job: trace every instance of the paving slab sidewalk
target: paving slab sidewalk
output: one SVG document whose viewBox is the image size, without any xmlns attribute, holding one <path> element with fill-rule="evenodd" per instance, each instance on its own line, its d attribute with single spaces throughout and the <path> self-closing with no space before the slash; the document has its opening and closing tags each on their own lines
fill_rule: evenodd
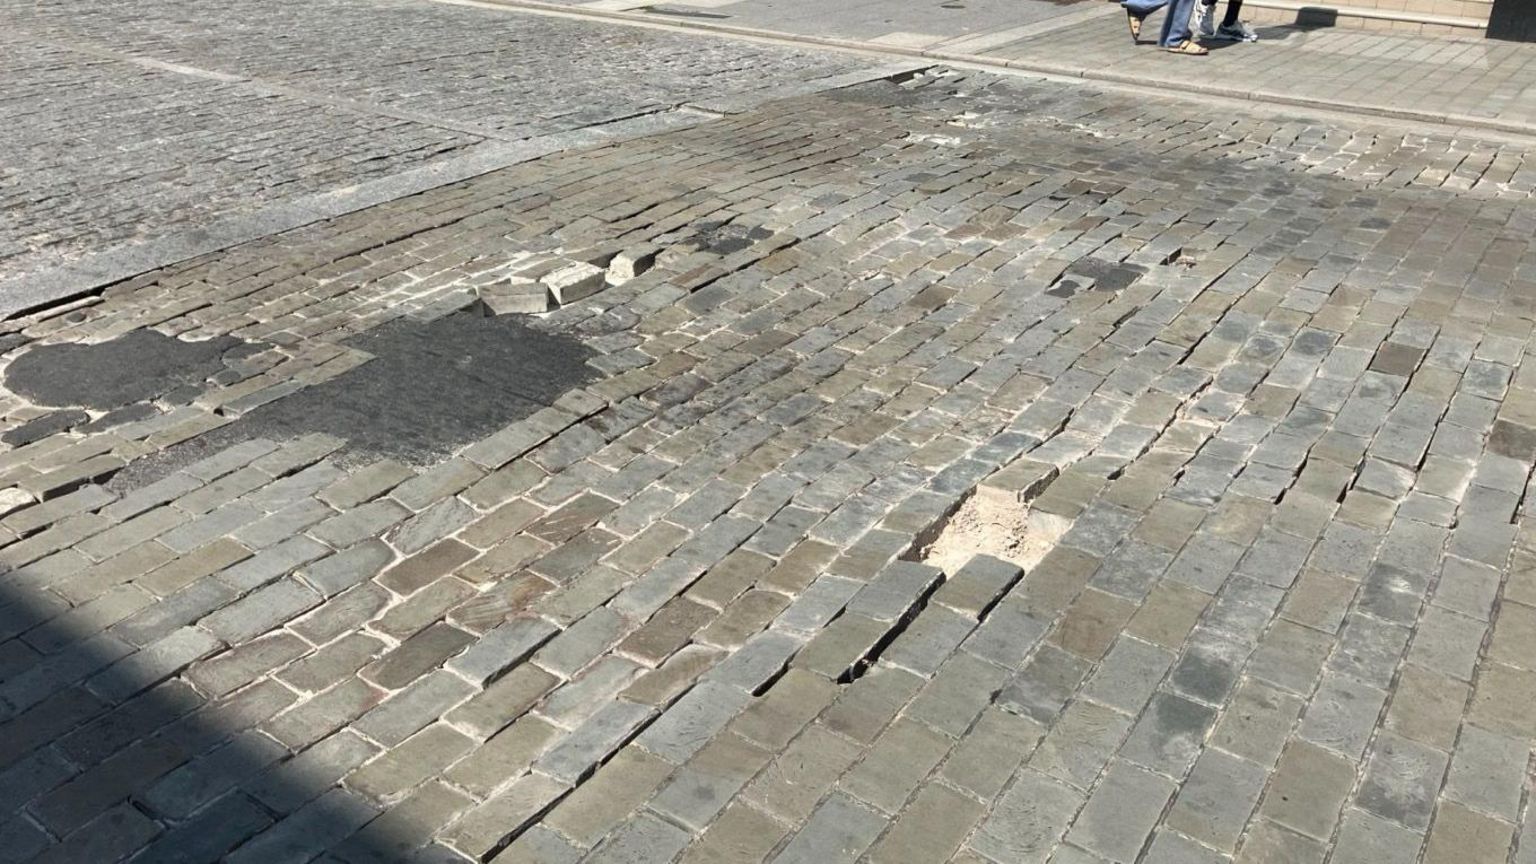
<svg viewBox="0 0 1536 864">
<path fill-rule="evenodd" d="M 1171 94 L 1214 95 L 1520 133 L 1536 133 L 1536 46 L 1476 39 L 1387 34 L 1343 29 L 1261 26 L 1258 44 L 1211 43 L 1212 54 L 1205 58 L 1172 57 L 1158 52 L 1150 36 L 1160 28 L 1161 14 L 1150 19 L 1141 44 L 1132 44 L 1117 5 L 1093 0 L 1063 3 L 907 3 L 902 0 L 871 0 L 835 14 L 811 13 L 803 3 L 753 0 L 725 3 L 702 0 L 649 5 L 561 0 L 492 0 L 519 7 L 555 9 L 622 20 L 657 21 L 724 32 L 772 34 L 799 41 L 894 52 L 954 62 L 972 62 L 1154 88 Z"/>
</svg>

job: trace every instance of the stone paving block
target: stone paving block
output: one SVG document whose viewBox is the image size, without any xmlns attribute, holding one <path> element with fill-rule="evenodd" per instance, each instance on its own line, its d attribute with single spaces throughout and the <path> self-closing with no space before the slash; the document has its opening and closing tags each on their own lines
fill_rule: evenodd
<svg viewBox="0 0 1536 864">
<path fill-rule="evenodd" d="M 694 633 L 715 616 L 714 610 L 684 597 L 676 597 L 660 608 L 651 619 L 632 632 L 616 646 L 618 650 L 654 668 L 690 640 Z"/>
<path fill-rule="evenodd" d="M 446 659 L 473 642 L 473 636 L 444 623 L 437 623 L 414 635 L 361 670 L 360 676 L 385 689 L 395 690 L 417 680 L 429 671 L 437 667 Z"/>
<path fill-rule="evenodd" d="M 649 804 L 649 808 L 697 833 L 703 831 L 737 793 L 772 757 L 772 753 L 734 734 L 726 733 L 713 739 L 668 780 Z"/>
<path fill-rule="evenodd" d="M 290 577 L 269 584 L 247 595 L 243 598 L 200 619 L 197 624 L 228 644 L 236 644 L 273 629 L 304 611 L 317 605 L 323 597 Z"/>
<path fill-rule="evenodd" d="M 1099 705 L 1086 701 L 1075 701 L 1041 741 L 1037 749 L 1029 758 L 1029 765 L 1036 770 L 1085 789 L 1091 786 L 1131 728 L 1132 719 Z"/>
<path fill-rule="evenodd" d="M 160 737 L 140 742 L 126 748 L 40 797 L 30 805 L 31 814 L 38 822 L 58 835 L 67 835 L 107 812 L 117 803 L 129 795 L 142 792 L 157 780 L 183 764 L 190 754 L 178 746 Z"/>
<path fill-rule="evenodd" d="M 943 574 L 935 568 L 910 562 L 895 562 L 883 570 L 875 579 L 864 586 L 849 600 L 846 609 L 849 613 L 860 614 L 878 621 L 893 622 L 905 618 L 922 597 L 926 596 L 943 578 Z"/>
<path fill-rule="evenodd" d="M 1156 833 L 1143 860 L 1151 864 L 1217 864 L 1228 860 L 1225 856 L 1195 842 L 1174 832 L 1161 830 Z"/>
<path fill-rule="evenodd" d="M 197 664 L 188 671 L 187 678 L 201 691 L 213 697 L 222 696 L 291 661 L 309 651 L 309 645 L 295 635 L 280 631 L 238 646 L 211 659 Z"/>
<path fill-rule="evenodd" d="M 319 542 L 301 535 L 264 550 L 220 572 L 218 578 L 228 586 L 239 591 L 251 591 L 273 583 L 307 564 L 327 556 L 332 551 Z"/>
<path fill-rule="evenodd" d="M 725 684 L 704 680 L 664 712 L 636 741 L 638 745 L 676 765 L 685 763 L 747 706 L 750 698 L 739 689 Z"/>
<path fill-rule="evenodd" d="M 1333 642 L 1325 633 L 1282 620 L 1274 623 L 1261 640 L 1246 669 L 1246 674 L 1298 694 L 1311 693 Z"/>
<path fill-rule="evenodd" d="M 974 618 L 980 619 L 1023 575 L 1023 569 L 987 555 L 977 555 L 944 581 L 933 595 L 932 601 Z"/>
<path fill-rule="evenodd" d="M 1265 768 L 1208 747 L 1199 757 L 1190 776 L 1180 789 L 1166 818 L 1166 825 L 1219 851 L 1230 854 L 1234 851 L 1264 788 L 1267 777 Z"/>
<path fill-rule="evenodd" d="M 641 864 L 648 861 L 670 860 L 678 855 L 691 839 L 688 832 L 650 814 L 644 814 L 625 825 L 589 856 L 589 860 L 597 864 Z"/>
<path fill-rule="evenodd" d="M 1099 661 L 1136 609 L 1134 605 L 1115 596 L 1093 589 L 1088 589 L 1081 594 L 1066 611 L 1065 615 L 1056 625 L 1049 638 L 1050 642 L 1089 661 Z"/>
<path fill-rule="evenodd" d="M 1166 691 L 1156 694 L 1121 749 L 1121 756 L 1130 761 L 1175 778 L 1184 776 L 1199 755 L 1208 731 L 1215 721 L 1216 712 L 1207 706 Z"/>
<path fill-rule="evenodd" d="M 1259 811 L 1266 818 L 1325 842 L 1331 835 L 1337 823 L 1339 809 L 1354 783 L 1353 763 L 1306 742 L 1292 739 L 1283 752 Z"/>
<path fill-rule="evenodd" d="M 484 634 L 465 651 L 447 663 L 445 668 L 475 684 L 483 687 L 512 667 L 522 662 L 557 632 L 556 628 L 540 618 L 520 617 L 506 621 Z"/>
<path fill-rule="evenodd" d="M 129 804 L 124 803 L 102 814 L 86 826 L 36 857 L 32 860 L 58 862 L 119 859 L 146 844 L 160 833 L 161 827 Z"/>
<path fill-rule="evenodd" d="M 1139 713 L 1175 660 L 1173 654 L 1155 645 L 1133 638 L 1120 638 L 1114 645 L 1090 678 L 1084 690 L 1086 694 L 1103 703 L 1133 714 Z"/>
<path fill-rule="evenodd" d="M 1047 624 L 1027 611 L 1023 604 L 1015 604 L 1005 601 L 998 605 L 961 645 L 964 650 L 1009 669 L 1018 669 L 1024 665 L 1024 659 L 1039 640 L 1043 638 L 1048 628 Z"/>
<path fill-rule="evenodd" d="M 1525 748 L 1518 740 L 1466 724 L 1453 755 L 1443 794 L 1447 797 L 1512 821 L 1517 819 Z"/>
<path fill-rule="evenodd" d="M 331 484 L 319 492 L 316 497 L 339 510 L 346 510 L 353 508 L 389 491 L 402 482 L 414 476 L 414 472 L 397 462 L 386 459 L 370 463 Z"/>
<path fill-rule="evenodd" d="M 467 545 L 451 538 L 442 541 L 396 564 L 377 576 L 378 583 L 398 594 L 407 596 L 434 582 L 439 578 L 453 572 L 461 565 L 476 557 L 477 552 Z M 386 560 L 394 560 L 392 552 Z"/>
<path fill-rule="evenodd" d="M 345 777 L 347 787 L 373 800 L 386 800 L 406 793 L 435 776 L 473 749 L 475 741 L 440 722 L 427 727 Z"/>
<path fill-rule="evenodd" d="M 1092 794 L 1068 834 L 1070 841 L 1111 861 L 1128 862 L 1135 861 L 1145 841 L 1174 791 L 1174 783 L 1123 762 L 1111 763 L 1102 783 Z"/>
<path fill-rule="evenodd" d="M 269 548 L 333 515 L 335 511 L 320 502 L 306 498 L 261 518 L 233 532 L 231 536 L 235 540 L 256 550 Z"/>
<path fill-rule="evenodd" d="M 387 591 L 371 583 L 364 583 L 334 596 L 313 610 L 290 622 L 288 628 L 313 644 L 323 644 L 351 631 L 374 617 L 377 612 L 383 608 L 389 596 Z"/>
<path fill-rule="evenodd" d="M 1047 861 L 1074 815 L 1083 804 L 1083 796 L 1058 782 L 1026 770 L 1021 774 L 968 844 L 990 861 L 1029 864 Z"/>
<path fill-rule="evenodd" d="M 1153 588 L 1135 612 L 1126 628 L 1126 632 L 1169 649 L 1176 649 L 1181 646 L 1210 602 L 1210 597 L 1200 591 L 1170 582 L 1163 582 Z"/>
<path fill-rule="evenodd" d="M 460 852 L 475 859 L 484 859 L 504 846 L 509 839 L 534 822 L 552 805 L 568 792 L 569 784 L 535 773 L 524 775 L 504 790 L 468 812 L 443 834 L 444 841 Z"/>
<path fill-rule="evenodd" d="M 514 841 L 490 860 L 508 862 L 531 860 L 549 864 L 575 864 L 584 852 L 555 832 L 536 824 L 520 834 Z"/>
<path fill-rule="evenodd" d="M 921 678 L 893 667 L 876 667 L 867 674 L 845 688 L 839 698 L 824 713 L 821 720 L 828 728 L 867 745 L 872 742 L 897 713 L 920 689 L 923 683 Z"/>
<path fill-rule="evenodd" d="M 538 709 L 542 716 L 567 729 L 576 728 L 609 700 L 623 690 L 642 673 L 644 667 L 626 658 L 610 655 L 604 657 L 572 681 L 557 687 Z"/>
<path fill-rule="evenodd" d="M 793 636 L 770 630 L 756 636 L 704 674 L 704 680 L 726 684 L 753 693 L 780 673 L 793 655 L 801 648 L 801 642 Z"/>
<path fill-rule="evenodd" d="M 537 770 L 567 784 L 574 784 L 586 778 L 594 769 L 631 738 L 637 730 L 653 718 L 655 709 L 622 701 L 616 701 L 602 707 L 577 729 L 538 759 L 534 766 Z"/>
<path fill-rule="evenodd" d="M 1001 710 L 991 709 L 984 712 L 971 730 L 955 746 L 941 768 L 939 775 L 961 789 L 969 791 L 982 800 L 993 800 L 1000 793 L 1021 762 L 1033 752 L 1044 733 L 1043 728 L 1031 721 Z"/>
<path fill-rule="evenodd" d="M 781 595 L 774 592 L 753 589 L 728 602 L 719 616 L 715 618 L 694 637 L 696 642 L 728 649 L 738 648 L 759 632 L 767 627 L 787 606 L 789 601 Z"/>
<path fill-rule="evenodd" d="M 248 862 L 279 859 L 284 856 L 295 857 L 312 856 L 347 836 L 377 815 L 377 810 L 343 789 L 337 788 L 302 807 L 288 818 L 257 835 L 230 856 L 231 861 Z"/>
<path fill-rule="evenodd" d="M 185 819 L 194 811 L 213 801 L 248 778 L 288 755 L 286 748 L 257 732 L 247 731 L 235 737 L 228 743 L 166 775 L 145 792 L 142 800 L 153 812 L 176 819 Z"/>
<path fill-rule="evenodd" d="M 164 564 L 135 581 L 137 585 L 163 597 L 170 595 L 185 587 L 248 558 L 253 553 L 230 539 L 220 539 L 202 547 L 190 555 L 168 559 Z"/>
<path fill-rule="evenodd" d="M 547 747 L 559 732 L 558 728 L 534 716 L 524 716 L 490 738 L 445 772 L 444 779 L 480 798 L 488 797 L 509 778 L 520 776 Z"/>
<path fill-rule="evenodd" d="M 178 861 L 215 859 L 225 851 L 238 846 L 251 836 L 262 831 L 272 824 L 272 817 L 245 796 L 236 794 L 222 798 L 186 822 L 163 834 L 138 857 L 145 861 Z"/>
<path fill-rule="evenodd" d="M 789 606 L 774 622 L 774 628 L 782 631 L 807 635 L 816 633 L 837 615 L 858 592 L 862 586 L 857 581 L 829 574 L 819 577 L 796 596 Z"/>
<path fill-rule="evenodd" d="M 869 854 L 870 862 L 907 862 L 948 860 L 983 813 L 982 805 L 963 795 L 938 785 L 926 785 L 917 794 L 909 807 L 896 819 L 891 828 Z"/>
<path fill-rule="evenodd" d="M 680 860 L 684 864 L 751 864 L 762 861 L 779 842 L 787 831 L 784 826 L 749 805 L 738 802 L 730 805 L 697 842 L 688 849 Z"/>
<path fill-rule="evenodd" d="M 1395 735 L 1383 734 L 1377 740 L 1356 799 L 1361 808 L 1411 829 L 1422 831 L 1428 827 L 1438 789 L 1449 761 L 1444 752 Z"/>
<path fill-rule="evenodd" d="M 1513 826 L 1456 804 L 1447 802 L 1439 806 L 1424 855 L 1424 861 L 1433 863 L 1472 860 L 1498 861 L 1507 859 L 1515 838 Z"/>
<path fill-rule="evenodd" d="M 473 686 L 445 671 L 440 670 L 424 676 L 363 715 L 352 725 L 355 730 L 386 746 L 393 746 L 464 701 L 474 692 Z"/>
<path fill-rule="evenodd" d="M 281 714 L 265 725 L 266 732 L 290 748 L 300 749 L 332 733 L 374 707 L 386 697 L 385 693 L 356 678 L 348 678 L 320 694 Z"/>
<path fill-rule="evenodd" d="M 887 824 L 886 819 L 866 809 L 845 796 L 833 794 L 814 812 L 806 823 L 772 860 L 776 864 L 832 864 L 839 862 L 853 862 L 871 845 Z"/>
<path fill-rule="evenodd" d="M 838 787 L 890 816 L 899 811 L 909 794 L 948 753 L 954 742 L 948 737 L 921 724 L 899 718 L 874 742 L 861 763 L 841 779 Z"/>
<path fill-rule="evenodd" d="M 674 766 L 633 746 L 628 746 L 621 750 L 607 763 L 552 810 L 543 823 L 571 839 L 581 848 L 590 848 L 629 818 L 636 808 L 649 799 L 673 771 Z"/>
<path fill-rule="evenodd" d="M 836 698 L 841 688 L 823 677 L 799 669 L 791 669 L 760 698 L 753 702 L 730 722 L 730 728 L 737 734 L 772 750 L 781 750 Z"/>
<path fill-rule="evenodd" d="M 1393 864 L 1411 862 L 1417 858 L 1423 839 L 1422 835 L 1360 810 L 1350 808 L 1345 811 L 1331 859 L 1342 862 L 1389 862 Z"/>
<path fill-rule="evenodd" d="M 347 861 L 364 861 L 381 862 L 397 860 L 407 856 L 428 860 L 433 856 L 445 857 L 454 854 L 439 846 L 427 846 L 432 836 L 475 803 L 470 797 L 441 783 L 433 782 L 423 786 L 392 808 L 332 849 L 332 854 Z"/>
<path fill-rule="evenodd" d="M 1234 860 L 1248 864 L 1280 864 L 1284 862 L 1305 862 L 1309 864 L 1318 864 L 1323 861 L 1328 851 L 1326 844 L 1290 830 L 1273 822 L 1260 820 L 1249 832 L 1238 855 Z"/>
<path fill-rule="evenodd" d="M 998 703 L 1007 709 L 1048 725 L 1078 688 L 1091 667 L 1086 661 L 1051 645 L 1044 645 L 998 696 Z"/>
<path fill-rule="evenodd" d="M 861 755 L 861 747 L 818 724 L 813 724 L 762 771 L 744 792 L 745 799 L 782 822 L 798 825 L 808 816 L 837 779 Z"/>
<path fill-rule="evenodd" d="M 1495 663 L 1487 663 L 1480 674 L 1468 714 L 1470 720 L 1491 730 L 1510 735 L 1528 737 L 1536 730 L 1536 721 L 1531 718 L 1529 712 L 1521 712 L 1518 706 L 1529 703 L 1530 698 L 1536 697 L 1536 676 L 1524 670 Z"/>
<path fill-rule="evenodd" d="M 410 511 L 396 502 L 387 499 L 371 501 L 345 511 L 310 528 L 309 535 L 335 548 L 345 548 L 380 535 L 387 529 L 411 516 Z"/>
</svg>

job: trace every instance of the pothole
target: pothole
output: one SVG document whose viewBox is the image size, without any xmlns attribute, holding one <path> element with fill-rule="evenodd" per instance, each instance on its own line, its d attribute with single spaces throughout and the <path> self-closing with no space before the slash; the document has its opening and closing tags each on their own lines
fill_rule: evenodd
<svg viewBox="0 0 1536 864">
<path fill-rule="evenodd" d="M 1054 548 L 1070 526 L 1066 519 L 1034 510 L 1016 494 L 1003 493 L 983 486 L 974 491 L 947 520 L 934 538 L 917 549 L 916 560 L 952 575 L 977 555 L 987 555 L 1012 563 L 1029 572 Z"/>
</svg>

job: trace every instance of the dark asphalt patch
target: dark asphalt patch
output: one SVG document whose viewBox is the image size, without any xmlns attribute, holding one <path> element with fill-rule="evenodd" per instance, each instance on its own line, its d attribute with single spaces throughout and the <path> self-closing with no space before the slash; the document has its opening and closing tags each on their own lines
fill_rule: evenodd
<svg viewBox="0 0 1536 864">
<path fill-rule="evenodd" d="M 486 317 L 462 312 L 424 323 L 403 318 L 349 341 L 350 345 L 374 355 L 374 359 L 332 380 L 312 386 L 251 411 L 215 434 L 251 438 L 286 439 L 318 431 L 348 440 L 347 451 L 363 456 L 391 458 L 426 465 L 536 412 L 571 389 L 592 380 L 597 372 L 585 364 L 594 352 L 572 336 L 532 329 L 515 316 Z"/>
<path fill-rule="evenodd" d="M 119 491 L 134 489 L 239 442 L 252 439 L 290 440 L 312 433 L 328 433 L 348 442 L 336 457 L 351 465 L 387 457 L 418 466 L 429 465 L 547 406 L 573 388 L 593 380 L 599 373 L 586 362 L 595 352 L 572 335 L 533 329 L 516 316 L 488 317 L 462 312 L 427 322 L 403 317 L 347 342 L 374 358 L 330 381 L 315 384 L 243 414 L 225 426 L 164 451 L 136 460 L 108 484 Z M 130 364 L 139 362 L 113 340 L 70 355 L 75 371 L 95 375 L 98 363 L 82 361 L 81 357 Z M 188 377 L 207 373 L 207 363 L 199 373 L 177 373 L 136 391 L 164 394 L 187 387 Z M 131 334 L 122 338 L 133 345 L 166 350 L 159 342 Z M 227 351 L 231 357 L 247 353 L 236 345 Z"/>
<path fill-rule="evenodd" d="M 136 330 L 114 339 L 95 344 L 57 344 L 37 346 L 17 357 L 5 371 L 5 384 L 11 391 L 41 405 L 60 407 L 81 407 L 105 411 L 160 398 L 178 388 L 199 383 L 225 369 L 224 353 L 249 344 L 229 335 L 205 341 L 185 341 L 150 330 Z"/>
</svg>

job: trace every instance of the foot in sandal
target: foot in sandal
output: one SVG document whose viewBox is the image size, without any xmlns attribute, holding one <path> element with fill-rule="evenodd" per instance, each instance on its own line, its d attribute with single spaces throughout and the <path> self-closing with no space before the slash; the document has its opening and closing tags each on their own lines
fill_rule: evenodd
<svg viewBox="0 0 1536 864">
<path fill-rule="evenodd" d="M 1127 22 L 1133 43 L 1140 44 L 1140 35 L 1146 16 L 1139 16 L 1135 13 L 1127 10 Z"/>
<path fill-rule="evenodd" d="M 1171 53 L 1195 56 L 1205 56 L 1209 54 L 1209 50 L 1199 45 L 1192 40 L 1185 40 L 1175 45 L 1166 47 L 1163 49 Z"/>
</svg>

